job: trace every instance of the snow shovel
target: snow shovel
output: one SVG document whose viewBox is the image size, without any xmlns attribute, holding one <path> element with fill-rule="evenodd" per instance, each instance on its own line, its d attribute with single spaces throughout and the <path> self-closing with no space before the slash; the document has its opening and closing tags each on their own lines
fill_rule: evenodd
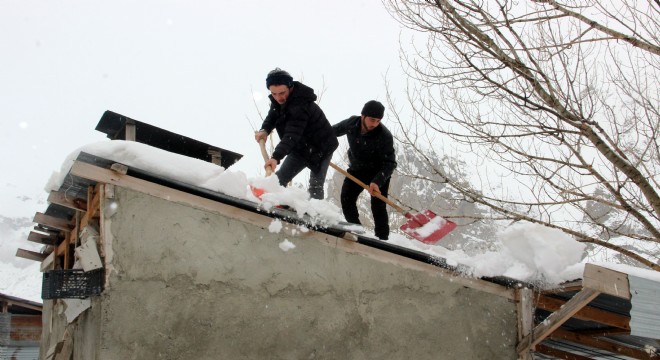
<svg viewBox="0 0 660 360">
<path fill-rule="evenodd" d="M 265 139 L 263 139 L 259 141 L 260 148 L 262 156 L 265 162 L 267 162 L 270 158 L 265 147 Z M 251 190 L 254 196 L 255 196 L 261 200 L 261 196 L 265 193 L 265 190 L 261 188 L 253 187 L 255 186 L 250 185 Z M 272 174 L 272 170 L 269 166 L 267 169 L 266 167 L 266 176 L 270 176 Z"/>
<path fill-rule="evenodd" d="M 408 219 L 400 228 L 406 234 L 426 244 L 434 244 L 457 226 L 454 222 L 443 218 L 432 211 L 426 209 L 421 212 L 406 211 L 387 198 L 380 194 L 375 194 L 374 196 L 383 201 L 404 215 Z M 368 191 L 369 187 L 364 183 L 343 169 L 331 162 L 330 166 Z"/>
</svg>

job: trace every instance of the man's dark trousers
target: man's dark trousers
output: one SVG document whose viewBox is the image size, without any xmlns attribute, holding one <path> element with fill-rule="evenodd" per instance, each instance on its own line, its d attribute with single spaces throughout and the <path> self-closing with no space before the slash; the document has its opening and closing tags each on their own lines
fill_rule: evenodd
<svg viewBox="0 0 660 360">
<path fill-rule="evenodd" d="M 364 189 L 349 178 L 345 178 L 341 190 L 341 202 L 343 214 L 348 222 L 357 224 L 361 224 L 359 220 L 359 215 L 357 207 L 357 200 L 360 194 Z M 375 228 L 375 235 L 382 240 L 387 240 L 389 236 L 389 224 L 386 203 L 372 195 L 371 200 L 371 208 L 373 216 Z M 374 171 L 355 171 L 349 169 L 349 173 L 368 185 L 369 185 L 376 174 Z M 382 195 L 387 197 L 390 181 L 389 177 L 380 189 Z"/>
</svg>

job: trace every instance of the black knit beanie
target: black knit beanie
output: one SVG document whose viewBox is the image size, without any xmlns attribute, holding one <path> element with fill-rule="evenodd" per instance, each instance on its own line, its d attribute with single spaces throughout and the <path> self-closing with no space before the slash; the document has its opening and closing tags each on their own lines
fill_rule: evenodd
<svg viewBox="0 0 660 360">
<path fill-rule="evenodd" d="M 367 117 L 370 117 L 378 119 L 382 119 L 383 117 L 385 108 L 384 107 L 380 102 L 373 100 L 371 100 L 366 103 L 363 108 L 361 114 Z"/>
<path fill-rule="evenodd" d="M 269 72 L 266 79 L 267 90 L 272 85 L 285 85 L 290 88 L 293 86 L 293 79 L 291 75 L 287 72 L 279 68 L 275 68 L 275 69 Z"/>
</svg>

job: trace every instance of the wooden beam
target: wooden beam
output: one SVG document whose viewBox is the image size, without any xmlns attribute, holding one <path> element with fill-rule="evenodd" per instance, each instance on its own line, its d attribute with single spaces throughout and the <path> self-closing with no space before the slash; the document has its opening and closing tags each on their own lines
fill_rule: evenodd
<svg viewBox="0 0 660 360">
<path fill-rule="evenodd" d="M 126 165 L 119 163 L 113 163 L 110 168 L 112 170 L 116 172 L 121 174 L 126 175 L 128 172 L 129 167 Z"/>
<path fill-rule="evenodd" d="M 60 235 L 60 231 L 56 229 L 54 229 L 48 228 L 40 224 L 37 224 L 33 229 L 40 233 L 48 234 L 50 236 L 57 237 Z"/>
<path fill-rule="evenodd" d="M 52 251 L 44 260 L 40 266 L 40 271 L 43 272 L 54 269 L 54 265 L 56 256 L 56 251 Z"/>
<path fill-rule="evenodd" d="M 524 337 L 529 335 L 532 331 L 534 323 L 534 293 L 531 289 L 524 287 L 526 288 L 516 289 L 517 305 L 518 335 L 518 341 L 521 341 Z M 518 360 L 531 360 L 532 358 L 531 353 L 528 351 L 519 356 Z"/>
<path fill-rule="evenodd" d="M 532 348 L 538 344 L 570 318 L 577 312 L 599 295 L 598 291 L 588 288 L 584 288 L 570 299 L 559 311 L 553 313 L 549 316 L 541 323 L 535 327 L 533 332 L 522 340 L 517 347 L 518 354 L 521 354 L 532 349 Z"/>
<path fill-rule="evenodd" d="M 544 294 L 563 293 L 571 291 L 579 291 L 583 288 L 581 278 L 580 280 L 576 280 L 569 282 L 563 283 L 560 287 L 542 291 L 541 293 Z"/>
<path fill-rule="evenodd" d="M 48 255 L 37 252 L 32 251 L 19 248 L 18 248 L 15 256 L 23 258 L 30 260 L 42 262 L 47 256 Z"/>
<path fill-rule="evenodd" d="M 31 231 L 26 240 L 45 245 L 53 245 L 51 246 L 57 245 L 57 240 L 58 240 L 57 236 L 54 236 L 50 234 L 46 234 L 33 231 Z"/>
<path fill-rule="evenodd" d="M 607 328 L 594 329 L 584 330 L 575 330 L 574 332 L 585 336 L 600 337 L 604 336 L 625 335 L 630 335 L 630 330 L 627 330 L 615 327 L 609 327 Z"/>
<path fill-rule="evenodd" d="M 600 292 L 621 298 L 627 299 L 631 298 L 628 278 L 627 274 L 616 271 L 603 267 L 592 264 L 586 264 L 585 266 L 583 278 L 583 286 L 594 290 Z"/>
<path fill-rule="evenodd" d="M 70 267 L 69 265 L 73 263 L 73 259 L 71 257 L 73 250 L 69 246 L 72 245 L 71 238 L 71 232 L 68 232 L 65 237 L 65 238 L 57 249 L 58 255 L 63 255 L 63 260 L 62 269 L 69 269 Z"/>
<path fill-rule="evenodd" d="M 99 182 L 95 187 L 90 186 L 88 190 L 88 207 L 89 211 L 81 218 L 80 225 L 81 230 L 85 228 L 92 221 L 100 216 L 100 198 L 101 194 L 99 190 L 101 185 Z"/>
<path fill-rule="evenodd" d="M 84 199 L 76 198 L 72 198 L 71 196 L 67 196 L 66 193 L 62 192 L 55 191 L 51 191 L 48 197 L 47 202 L 59 205 L 78 211 L 82 211 L 82 212 L 86 211 L 86 202 Z"/>
<path fill-rule="evenodd" d="M 210 156 L 211 154 L 211 163 L 218 165 L 221 165 L 221 161 L 222 159 L 220 150 L 216 148 L 209 148 L 208 153 Z"/>
<path fill-rule="evenodd" d="M 625 346 L 620 343 L 615 343 L 605 338 L 599 338 L 590 336 L 586 336 L 572 332 L 560 329 L 559 329 L 550 335 L 550 338 L 564 340 L 583 345 L 613 353 L 631 357 L 635 359 L 650 360 L 652 359 L 650 354 L 645 351 L 635 349 Z"/>
<path fill-rule="evenodd" d="M 23 308 L 37 311 L 41 311 L 43 310 L 42 306 L 33 305 L 22 301 L 18 301 L 7 300 L 3 301 L 0 301 L 0 304 L 2 304 L 2 308 L 6 311 L 0 311 L 1 312 L 8 312 L 8 307 L 11 306 L 15 306 Z"/>
<path fill-rule="evenodd" d="M 65 330 L 63 341 L 61 341 L 62 345 L 60 348 L 58 342 L 58 349 L 55 353 L 54 360 L 68 360 L 72 357 L 73 351 L 73 339 L 71 335 L 68 326 Z"/>
<path fill-rule="evenodd" d="M 125 136 L 124 140 L 129 141 L 136 141 L 136 124 L 134 120 L 130 119 L 128 119 L 125 124 Z"/>
<path fill-rule="evenodd" d="M 569 360 L 590 360 L 593 358 L 583 356 L 581 355 L 575 354 L 565 351 L 544 345 L 540 344 L 536 348 L 536 352 L 551 356 L 558 359 Z"/>
<path fill-rule="evenodd" d="M 43 214 L 44 213 L 37 212 L 33 219 L 34 222 L 52 228 L 64 231 L 72 231 L 73 227 L 68 220 L 66 220 L 47 215 Z"/>
<path fill-rule="evenodd" d="M 630 331 L 630 317 L 591 307 L 587 306 L 577 312 L 574 316 L 576 319 L 591 321 Z M 536 307 L 544 310 L 553 312 L 559 310 L 567 301 L 542 295 L 538 299 Z"/>
</svg>

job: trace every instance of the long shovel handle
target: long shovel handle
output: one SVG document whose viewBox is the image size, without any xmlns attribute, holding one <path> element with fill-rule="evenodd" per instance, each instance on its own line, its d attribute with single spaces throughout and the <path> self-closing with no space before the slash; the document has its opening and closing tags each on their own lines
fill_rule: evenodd
<svg viewBox="0 0 660 360">
<path fill-rule="evenodd" d="M 264 160 L 266 162 L 269 160 L 270 156 L 269 156 L 265 146 L 266 139 L 260 139 L 259 142 L 261 153 Z M 267 169 L 266 167 L 266 176 L 270 176 L 272 174 L 272 170 L 269 166 Z"/>
<path fill-rule="evenodd" d="M 363 182 L 332 162 L 330 162 L 330 166 L 354 182 L 362 187 L 369 192 L 369 187 Z M 376 193 L 374 196 L 386 203 L 401 213 L 405 215 L 406 211 L 387 198 L 380 194 L 381 193 Z"/>
</svg>

